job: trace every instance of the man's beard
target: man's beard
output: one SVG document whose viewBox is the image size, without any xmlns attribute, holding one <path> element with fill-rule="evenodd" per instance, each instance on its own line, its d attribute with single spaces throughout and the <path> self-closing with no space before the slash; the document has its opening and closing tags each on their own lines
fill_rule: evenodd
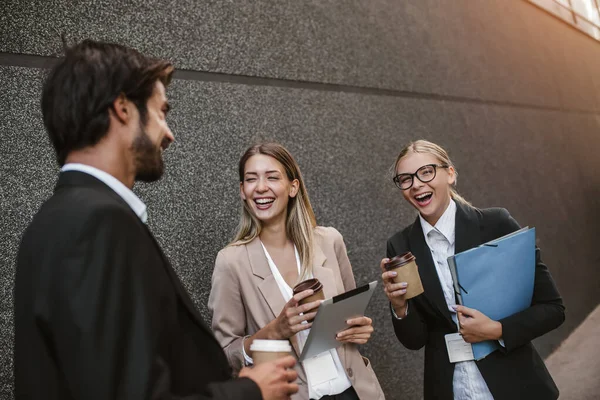
<svg viewBox="0 0 600 400">
<path fill-rule="evenodd" d="M 136 174 L 135 181 L 152 182 L 157 180 L 162 177 L 164 170 L 164 163 L 162 157 L 161 148 L 155 145 L 148 136 L 141 121 L 138 133 L 132 144 L 131 149 L 135 157 L 135 162 Z"/>
</svg>

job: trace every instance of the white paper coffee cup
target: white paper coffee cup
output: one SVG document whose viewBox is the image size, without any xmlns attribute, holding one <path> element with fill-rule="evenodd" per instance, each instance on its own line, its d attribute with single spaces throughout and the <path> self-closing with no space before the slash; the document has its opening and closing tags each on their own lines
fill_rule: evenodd
<svg viewBox="0 0 600 400">
<path fill-rule="evenodd" d="M 292 348 L 288 340 L 274 340 L 254 339 L 250 347 L 250 351 L 255 365 L 257 365 L 266 362 L 273 361 L 291 354 Z"/>
</svg>

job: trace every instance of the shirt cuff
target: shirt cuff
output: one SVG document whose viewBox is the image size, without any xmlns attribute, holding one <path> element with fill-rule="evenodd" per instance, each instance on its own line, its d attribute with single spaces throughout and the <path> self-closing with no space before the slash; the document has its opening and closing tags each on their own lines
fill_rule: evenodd
<svg viewBox="0 0 600 400">
<path fill-rule="evenodd" d="M 408 314 L 408 304 L 407 302 L 406 309 L 404 317 L 399 317 L 396 313 L 393 307 L 391 307 L 392 313 L 395 319 L 401 320 L 407 316 Z"/>
<path fill-rule="evenodd" d="M 245 363 L 246 366 L 251 365 L 253 365 L 253 359 L 247 355 L 247 354 L 245 351 L 245 344 L 244 346 L 245 340 L 250 336 L 246 336 L 242 338 L 242 350 Z"/>
</svg>

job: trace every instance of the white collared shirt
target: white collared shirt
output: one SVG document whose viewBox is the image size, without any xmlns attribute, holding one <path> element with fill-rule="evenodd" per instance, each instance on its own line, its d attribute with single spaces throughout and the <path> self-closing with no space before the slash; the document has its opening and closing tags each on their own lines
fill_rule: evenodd
<svg viewBox="0 0 600 400">
<path fill-rule="evenodd" d="M 130 207 L 143 223 L 147 223 L 147 207 L 130 189 L 117 179 L 111 175 L 97 168 L 88 165 L 77 163 L 68 163 L 61 168 L 61 172 L 73 171 L 77 171 L 89 174 L 100 180 L 108 186 L 122 198 Z"/>
<path fill-rule="evenodd" d="M 308 382 L 309 396 L 310 399 L 319 399 L 326 395 L 333 395 L 341 393 L 352 386 L 352 384 L 347 375 L 342 364 L 336 349 L 327 350 L 331 356 L 337 372 L 337 377 L 333 379 L 314 386 L 310 381 Z M 284 279 L 269 254 L 265 246 L 261 243 L 271 271 L 278 285 L 280 291 L 286 303 L 293 297 L 293 290 Z M 297 333 L 298 345 L 302 349 L 308 337 L 311 328 Z M 296 247 L 294 246 L 297 265 L 299 276 L 301 276 L 301 262 Z M 246 353 L 244 347 L 242 346 L 243 355 L 247 363 L 252 363 L 253 361 Z M 311 273 L 311 276 L 307 276 L 306 279 L 314 278 Z M 303 364 L 306 372 L 307 365 Z M 309 375 L 307 371 L 307 380 Z"/>
<path fill-rule="evenodd" d="M 446 259 L 455 254 L 455 233 L 456 203 L 450 199 L 450 204 L 433 227 L 419 214 L 419 217 L 425 240 L 431 252 L 447 306 L 452 316 L 453 321 L 458 325 L 456 312 L 452 307 L 456 303 L 452 276 Z M 459 400 L 494 400 L 474 360 L 455 363 L 453 382 L 454 399 Z"/>
</svg>

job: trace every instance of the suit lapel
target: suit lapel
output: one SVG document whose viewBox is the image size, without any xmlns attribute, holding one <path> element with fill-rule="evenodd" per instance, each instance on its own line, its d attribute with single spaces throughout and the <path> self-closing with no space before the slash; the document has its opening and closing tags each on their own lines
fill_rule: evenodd
<svg viewBox="0 0 600 400">
<path fill-rule="evenodd" d="M 425 291 L 426 297 L 430 302 L 435 311 L 454 326 L 451 315 L 448 309 L 440 282 L 430 250 L 425 241 L 424 236 L 419 218 L 417 218 L 411 229 L 409 236 L 409 243 L 411 251 L 415 257 L 419 272 L 420 277 Z"/>
<path fill-rule="evenodd" d="M 338 294 L 339 294 L 336 285 L 335 277 L 332 270 L 329 268 L 324 267 L 324 264 L 327 259 L 325 255 L 321 249 L 319 245 L 315 244 L 314 251 L 313 276 L 321 282 L 323 286 L 323 290 L 325 299 L 328 299 Z"/>
<path fill-rule="evenodd" d="M 161 247 L 152 233 L 147 226 L 140 221 L 144 226 L 155 245 L 162 259 L 162 264 L 177 294 L 194 321 L 202 328 L 210 334 L 210 336 L 214 338 L 213 334 L 202 318 L 184 286 L 172 267 L 170 262 L 163 252 Z"/>
<path fill-rule="evenodd" d="M 478 246 L 482 244 L 480 224 L 478 217 L 474 209 L 468 205 L 464 205 L 459 202 L 456 202 L 457 207 L 455 223 L 455 254 L 465 251 Z"/>
<path fill-rule="evenodd" d="M 285 306 L 286 302 L 281 293 L 276 280 L 270 268 L 259 238 L 257 237 L 246 245 L 251 268 L 253 274 L 264 280 L 257 287 L 270 308 L 273 318 L 276 318 L 281 312 Z"/>
</svg>

